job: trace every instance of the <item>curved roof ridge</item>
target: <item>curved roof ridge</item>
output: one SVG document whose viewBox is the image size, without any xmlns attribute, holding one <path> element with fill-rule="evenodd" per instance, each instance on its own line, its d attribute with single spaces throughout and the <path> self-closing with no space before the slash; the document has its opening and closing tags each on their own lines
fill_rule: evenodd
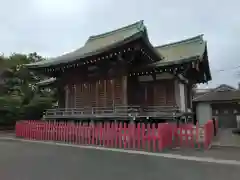
<svg viewBox="0 0 240 180">
<path fill-rule="evenodd" d="M 200 35 L 189 38 L 179 41 L 177 41 L 169 43 L 162 45 L 154 47 L 157 48 L 162 48 L 172 46 L 179 45 L 187 43 L 189 43 L 201 40 L 204 41 L 203 38 L 204 34 L 200 34 Z"/>
<path fill-rule="evenodd" d="M 139 30 L 139 31 L 144 30 L 145 26 L 144 27 L 144 22 L 145 21 L 142 20 L 138 21 L 134 23 L 120 28 L 110 31 L 100 34 L 96 35 L 93 35 L 89 37 L 86 43 L 92 40 L 99 38 L 105 37 L 118 32 L 128 29 L 132 29 L 135 28 Z"/>
</svg>

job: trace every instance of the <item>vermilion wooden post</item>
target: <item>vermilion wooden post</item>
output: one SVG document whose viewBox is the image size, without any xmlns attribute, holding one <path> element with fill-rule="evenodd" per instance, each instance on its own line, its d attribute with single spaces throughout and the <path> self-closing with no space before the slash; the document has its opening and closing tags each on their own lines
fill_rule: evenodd
<svg viewBox="0 0 240 180">
<path fill-rule="evenodd" d="M 28 122 L 28 133 L 27 138 L 30 139 L 31 133 L 31 124 L 32 123 Z"/>
<path fill-rule="evenodd" d="M 30 139 L 33 139 L 34 137 L 34 132 L 35 128 L 34 125 L 34 121 L 31 121 L 30 124 L 31 125 L 30 128 Z"/>
<path fill-rule="evenodd" d="M 50 140 L 50 124 L 51 123 L 47 122 L 47 140 Z"/>
<path fill-rule="evenodd" d="M 46 140 L 47 140 L 47 122 L 44 123 L 44 128 L 43 139 Z"/>
<path fill-rule="evenodd" d="M 123 141 L 122 138 L 123 140 L 122 136 L 123 138 L 122 127 L 123 126 L 121 121 L 119 124 L 119 146 L 117 147 L 122 148 L 122 143 Z"/>
<path fill-rule="evenodd" d="M 34 133 L 34 121 L 31 121 L 30 124 L 31 125 L 30 130 L 30 139 L 33 139 Z"/>
<path fill-rule="evenodd" d="M 59 131 L 58 122 L 54 122 L 54 141 L 59 141 Z"/>
<path fill-rule="evenodd" d="M 61 122 L 58 123 L 59 137 L 59 141 L 62 141 L 63 140 L 62 136 L 63 138 L 63 131 L 62 126 L 63 126 Z"/>
<path fill-rule="evenodd" d="M 197 122 L 196 124 L 196 138 L 197 148 L 198 146 L 199 150 L 201 145 L 200 144 L 199 131 L 199 126 Z"/>
<path fill-rule="evenodd" d="M 80 141 L 79 139 L 80 144 L 83 144 L 83 127 L 81 122 L 79 125 Z"/>
<path fill-rule="evenodd" d="M 28 122 L 24 122 L 25 128 L 25 138 L 28 138 L 29 130 L 29 123 Z"/>
<path fill-rule="evenodd" d="M 16 136 L 21 137 L 23 137 L 22 124 L 21 121 L 17 122 L 18 126 L 18 127 L 15 128 L 18 129 L 18 135 Z"/>
<path fill-rule="evenodd" d="M 119 125 L 117 121 L 115 124 L 115 138 L 114 147 L 116 148 L 120 147 L 118 146 L 119 142 Z"/>
<path fill-rule="evenodd" d="M 139 150 L 141 147 L 141 142 L 140 138 L 141 134 L 141 124 L 139 123 L 137 123 L 137 149 Z"/>
<path fill-rule="evenodd" d="M 153 146 L 153 152 L 156 152 L 156 142 L 157 136 L 156 129 L 153 125 L 152 130 L 152 135 L 153 139 L 152 137 L 153 144 L 152 142 Z"/>
<path fill-rule="evenodd" d="M 25 135 L 26 129 L 25 131 L 26 127 L 24 122 L 20 122 L 21 126 L 21 137 L 23 137 L 25 138 L 26 133 Z"/>
<path fill-rule="evenodd" d="M 110 136 L 109 132 L 110 128 L 109 130 L 110 126 L 109 128 L 109 122 L 106 122 L 105 130 L 106 144 L 107 148 L 109 146 L 109 142 Z"/>
<path fill-rule="evenodd" d="M 90 123 L 87 127 L 87 133 L 88 139 L 87 137 L 88 141 L 88 145 L 92 144 L 91 143 L 91 127 Z"/>
<path fill-rule="evenodd" d="M 86 142 L 86 128 L 84 122 L 82 125 L 82 144 L 85 144 Z"/>
<path fill-rule="evenodd" d="M 68 126 L 67 122 L 65 122 L 64 127 L 64 142 L 67 142 L 68 130 Z"/>
<path fill-rule="evenodd" d="M 102 145 L 102 123 L 100 122 L 98 126 L 98 133 L 99 145 Z"/>
<path fill-rule="evenodd" d="M 72 131 L 71 133 L 72 128 L 72 124 L 68 122 L 68 128 L 67 139 L 67 143 L 71 143 L 72 137 L 71 138 L 72 135 Z"/>
<path fill-rule="evenodd" d="M 61 141 L 64 141 L 64 135 L 65 137 L 64 133 L 64 129 L 65 123 L 63 121 L 61 124 Z"/>
<path fill-rule="evenodd" d="M 62 139 L 65 143 L 66 139 L 66 122 L 64 122 L 62 126 L 62 129 L 63 139 Z"/>
<path fill-rule="evenodd" d="M 49 139 L 52 140 L 53 140 L 53 123 L 51 122 L 49 122 L 49 129 L 50 135 Z"/>
<path fill-rule="evenodd" d="M 69 122 L 68 125 L 68 143 L 72 143 L 72 138 L 73 140 L 72 135 L 72 126 L 73 128 L 72 122 Z"/>
<path fill-rule="evenodd" d="M 39 140 L 39 123 L 41 122 L 37 122 L 36 125 L 35 129 L 36 127 L 35 138 L 37 140 Z"/>
<path fill-rule="evenodd" d="M 163 139 L 162 134 L 162 127 L 160 123 L 158 125 L 157 133 L 158 131 L 157 135 L 158 133 L 158 151 L 160 151 L 161 152 L 163 148 L 162 145 L 163 141 L 162 143 Z"/>
<path fill-rule="evenodd" d="M 43 140 L 42 137 L 43 139 L 42 135 L 43 137 L 42 133 L 43 135 L 43 123 L 40 123 L 39 126 L 39 139 L 42 140 Z"/>
<path fill-rule="evenodd" d="M 21 137 L 24 137 L 25 139 L 25 124 L 21 121 L 20 120 L 21 128 Z"/>
<path fill-rule="evenodd" d="M 147 135 L 146 133 L 147 141 L 147 151 L 151 151 L 151 147 L 152 135 L 152 130 L 151 125 L 149 122 L 147 125 Z"/>
<path fill-rule="evenodd" d="M 108 148 L 109 144 L 109 140 L 110 136 L 109 131 L 110 126 L 109 128 L 109 122 L 104 123 L 105 125 L 105 146 L 107 146 Z"/>
<path fill-rule="evenodd" d="M 186 147 L 189 147 L 190 146 L 190 142 L 189 138 L 190 134 L 190 128 L 188 127 L 186 127 L 185 133 Z"/>
<path fill-rule="evenodd" d="M 123 124 L 123 133 L 122 137 L 123 147 L 125 150 L 127 147 L 127 131 L 126 133 L 127 129 L 126 125 L 127 126 L 126 122 L 125 121 Z"/>
<path fill-rule="evenodd" d="M 30 139 L 34 139 L 35 131 L 35 121 L 31 121 L 31 130 L 30 128 L 31 132 Z"/>
<path fill-rule="evenodd" d="M 49 139 L 47 140 L 52 140 L 52 123 L 50 122 L 49 121 L 48 125 Z"/>
<path fill-rule="evenodd" d="M 77 136 L 76 131 L 77 133 L 76 129 L 77 125 L 76 127 L 76 123 L 74 123 L 73 126 L 73 143 L 76 144 L 77 140 Z"/>
<path fill-rule="evenodd" d="M 179 130 L 178 133 L 179 131 L 178 135 L 179 139 L 178 137 L 179 142 L 179 146 L 182 146 L 183 143 L 182 142 L 183 138 L 182 140 L 182 128 L 180 127 L 177 129 Z"/>
<path fill-rule="evenodd" d="M 141 135 L 142 147 L 141 148 L 145 150 L 146 149 L 145 136 L 146 132 L 147 134 L 146 130 L 146 126 L 145 123 L 142 123 L 142 128 Z"/>
<path fill-rule="evenodd" d="M 79 126 L 79 122 L 77 122 L 76 125 L 76 144 L 81 144 L 79 143 L 80 139 L 80 135 Z"/>
<path fill-rule="evenodd" d="M 188 127 L 184 126 L 186 127 L 183 126 L 183 132 L 182 130 L 183 140 L 183 144 L 182 145 L 186 147 L 188 146 Z"/>
<path fill-rule="evenodd" d="M 24 122 L 25 130 L 25 138 L 28 138 L 29 129 L 29 125 L 28 122 Z"/>
<path fill-rule="evenodd" d="M 110 124 L 110 132 L 111 136 L 110 141 L 110 147 L 113 148 L 114 146 L 115 132 L 115 125 L 112 121 Z"/>
<path fill-rule="evenodd" d="M 24 122 L 20 122 L 22 123 L 22 127 L 23 135 L 22 135 L 25 139 L 26 137 L 26 123 Z"/>
<path fill-rule="evenodd" d="M 49 122 L 49 140 L 53 140 L 53 123 L 51 122 Z"/>
<path fill-rule="evenodd" d="M 27 137 L 29 140 L 30 136 L 31 131 L 30 133 L 30 131 L 31 125 L 29 121 L 27 124 L 28 125 L 27 128 Z"/>
<path fill-rule="evenodd" d="M 194 142 L 195 144 L 194 139 L 194 132 L 196 128 L 195 129 L 192 125 L 191 132 L 191 147 L 194 148 Z"/>
<path fill-rule="evenodd" d="M 102 127 L 102 145 L 105 146 L 105 138 L 106 140 L 105 133 L 105 126 L 106 126 L 105 122 L 103 122 Z"/>
<path fill-rule="evenodd" d="M 103 131 L 101 132 L 102 138 L 102 145 L 105 146 L 106 145 L 106 141 L 105 143 L 106 139 L 106 133 L 105 135 L 106 128 L 106 124 L 107 123 L 103 122 L 101 130 Z"/>
<path fill-rule="evenodd" d="M 131 121 L 128 125 L 128 138 L 129 136 L 128 144 L 128 148 L 132 149 L 133 147 L 133 135 L 134 137 L 133 132 L 133 124 Z"/>
<path fill-rule="evenodd" d="M 59 129 L 59 141 L 62 141 L 62 123 L 60 122 L 58 123 Z"/>
<path fill-rule="evenodd" d="M 95 134 L 96 129 L 94 128 L 96 128 L 94 123 L 91 124 L 92 130 L 91 129 L 92 133 L 92 145 L 95 145 L 95 138 L 96 140 L 95 136 L 96 132 Z"/>
<path fill-rule="evenodd" d="M 30 126 L 31 126 L 29 122 L 26 123 L 27 127 L 27 137 L 26 135 L 27 139 L 29 139 L 30 135 Z"/>
</svg>

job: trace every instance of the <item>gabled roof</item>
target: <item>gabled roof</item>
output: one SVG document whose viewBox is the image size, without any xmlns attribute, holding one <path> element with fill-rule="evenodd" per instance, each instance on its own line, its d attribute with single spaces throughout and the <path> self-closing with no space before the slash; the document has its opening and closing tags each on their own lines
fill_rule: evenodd
<svg viewBox="0 0 240 180">
<path fill-rule="evenodd" d="M 201 102 L 218 101 L 227 101 L 236 100 L 240 100 L 240 91 L 228 85 L 224 84 L 223 84 L 203 94 L 199 94 L 192 100 L 195 102 Z"/>
<path fill-rule="evenodd" d="M 160 46 L 156 47 L 156 49 L 162 56 L 163 54 L 164 59 L 156 63 L 157 66 L 163 66 L 167 65 L 180 64 L 182 63 L 191 61 L 196 60 L 203 57 L 204 53 L 206 49 L 206 43 L 203 39 L 203 35 L 199 35 L 191 38 L 176 42 L 167 44 Z"/>
<path fill-rule="evenodd" d="M 239 100 L 240 102 L 240 91 L 224 91 L 220 92 L 211 92 L 193 99 L 194 102 L 201 102 L 218 101 L 230 101 Z"/>
<path fill-rule="evenodd" d="M 237 89 L 231 86 L 225 84 L 221 84 L 221 85 L 217 87 L 213 90 L 214 92 L 227 91 L 237 91 Z"/>
<path fill-rule="evenodd" d="M 139 21 L 135 23 L 121 28 L 113 31 L 98 35 L 92 36 L 90 36 L 84 46 L 74 51 L 55 58 L 50 59 L 43 61 L 26 65 L 29 67 L 45 67 L 68 63 L 78 60 L 101 53 L 111 48 L 114 48 L 126 43 L 130 41 L 138 38 L 142 36 L 146 36 L 146 28 L 142 21 Z M 161 57 L 159 54 L 159 58 Z M 157 52 L 156 55 L 158 55 Z"/>
</svg>

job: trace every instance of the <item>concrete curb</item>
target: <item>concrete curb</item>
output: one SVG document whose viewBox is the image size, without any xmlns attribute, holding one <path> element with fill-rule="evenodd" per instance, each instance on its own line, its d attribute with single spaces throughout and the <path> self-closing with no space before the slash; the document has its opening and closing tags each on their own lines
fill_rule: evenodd
<svg viewBox="0 0 240 180">
<path fill-rule="evenodd" d="M 236 145 L 228 145 L 216 144 L 212 144 L 210 149 L 215 148 L 229 148 L 240 149 L 240 146 Z"/>
</svg>

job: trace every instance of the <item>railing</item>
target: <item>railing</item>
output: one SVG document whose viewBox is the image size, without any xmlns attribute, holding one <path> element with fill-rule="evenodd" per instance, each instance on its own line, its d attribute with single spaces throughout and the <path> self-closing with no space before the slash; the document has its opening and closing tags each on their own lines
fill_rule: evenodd
<svg viewBox="0 0 240 180">
<path fill-rule="evenodd" d="M 140 122 L 133 123 L 121 122 L 105 122 L 91 123 L 89 124 L 85 122 L 78 123 L 49 121 L 36 121 L 32 120 L 30 121 L 18 121 L 16 124 L 16 136 L 24 139 L 58 141 L 62 141 L 66 143 L 71 143 L 83 145 L 88 145 L 101 146 L 115 148 L 119 148 L 159 152 L 166 149 L 169 149 L 178 147 L 195 149 L 209 149 L 213 139 L 213 121 L 209 120 L 206 124 L 202 126 L 190 124 L 182 124 L 178 126 L 176 123 L 153 123 L 155 124 Z"/>
<path fill-rule="evenodd" d="M 48 109 L 45 114 L 46 119 L 47 118 L 55 118 L 74 117 L 78 118 L 103 117 L 165 117 L 163 118 L 170 117 L 178 117 L 182 115 L 184 113 L 180 112 L 180 111 L 178 107 L 168 106 L 144 106 L 146 107 L 140 106 L 115 106 L 113 107 L 96 107 L 74 108 L 66 108 Z"/>
</svg>

